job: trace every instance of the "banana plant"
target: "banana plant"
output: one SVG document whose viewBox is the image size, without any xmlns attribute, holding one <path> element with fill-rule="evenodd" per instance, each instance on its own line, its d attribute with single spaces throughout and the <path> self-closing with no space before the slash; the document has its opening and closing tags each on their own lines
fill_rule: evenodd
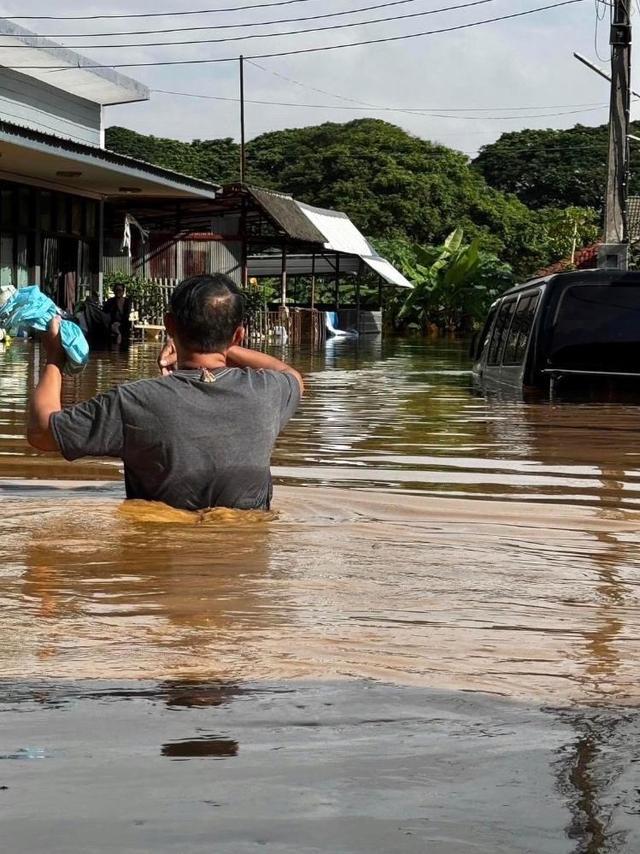
<svg viewBox="0 0 640 854">
<path fill-rule="evenodd" d="M 500 262 L 496 257 L 481 250 L 479 241 L 475 240 L 468 244 L 463 243 L 464 234 L 462 228 L 458 228 L 448 236 L 442 247 L 414 246 L 414 260 L 409 269 L 402 270 L 414 286 L 398 312 L 398 320 L 401 324 L 413 322 L 424 328 L 430 321 L 442 328 L 454 328 L 464 324 L 466 319 L 477 320 L 481 319 L 492 299 L 512 282 L 510 266 Z"/>
</svg>

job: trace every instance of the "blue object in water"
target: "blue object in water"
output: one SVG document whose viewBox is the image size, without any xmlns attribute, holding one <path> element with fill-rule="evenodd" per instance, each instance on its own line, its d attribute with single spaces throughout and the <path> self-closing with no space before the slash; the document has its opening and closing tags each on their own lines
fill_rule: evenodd
<svg viewBox="0 0 640 854">
<path fill-rule="evenodd" d="M 17 335 L 23 330 L 42 332 L 46 330 L 50 322 L 60 311 L 52 300 L 40 291 L 39 287 L 34 285 L 20 289 L 0 307 L 0 326 L 8 330 L 10 334 Z M 66 373 L 77 373 L 86 366 L 89 356 L 89 345 L 80 327 L 72 321 L 61 319 L 60 328 L 61 343 L 67 357 L 64 368 Z"/>
</svg>

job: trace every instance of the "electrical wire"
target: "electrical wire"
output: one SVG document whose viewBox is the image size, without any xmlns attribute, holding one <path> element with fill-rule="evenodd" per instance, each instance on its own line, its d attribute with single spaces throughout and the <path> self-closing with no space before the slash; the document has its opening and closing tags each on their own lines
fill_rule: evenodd
<svg viewBox="0 0 640 854">
<path fill-rule="evenodd" d="M 502 109 L 499 108 L 409 108 L 366 105 L 368 106 L 345 106 L 326 104 L 314 104 L 268 100 L 246 99 L 244 103 L 248 104 L 315 109 L 324 109 L 350 111 L 362 111 L 373 110 L 379 112 L 397 112 L 431 118 L 441 118 L 465 120 L 518 120 L 534 118 L 549 118 L 595 111 L 608 108 L 608 104 L 601 104 L 583 109 L 573 109 L 568 111 L 547 113 L 493 116 L 489 115 L 473 116 L 453 115 L 448 113 L 487 112 L 491 109 Z M 238 98 L 179 92 L 169 90 L 153 89 L 152 93 L 217 101 L 238 103 L 242 100 Z M 447 114 L 442 114 L 442 110 L 450 110 Z M 525 108 L 513 108 L 519 110 Z M 548 109 L 543 107 L 538 109 Z"/>
<path fill-rule="evenodd" d="M 585 0 L 561 0 L 561 1 L 532 9 L 468 23 L 455 25 L 430 31 L 383 37 L 335 45 L 326 45 L 310 48 L 303 48 L 252 55 L 247 59 L 261 59 L 311 54 L 339 50 L 367 45 L 382 44 L 404 41 L 432 35 L 460 31 L 507 20 L 512 20 L 545 11 L 585 2 Z M 238 56 L 204 59 L 152 61 L 117 63 L 108 65 L 88 63 L 76 66 L 34 65 L 9 66 L 9 70 L 34 70 L 65 71 L 77 67 L 83 69 L 108 69 L 146 67 L 165 67 L 183 65 L 199 65 L 238 62 Z"/>
<path fill-rule="evenodd" d="M 127 19 L 192 16 L 206 14 L 218 14 L 248 10 L 286 6 L 301 3 L 312 2 L 312 0 L 275 0 L 275 2 L 261 3 L 217 9 L 189 10 L 182 11 L 141 13 L 78 15 L 22 16 L 14 15 L 10 16 L 12 20 L 30 21 L 35 20 L 39 21 L 48 20 L 58 21 L 63 20 L 81 21 Z"/>
<path fill-rule="evenodd" d="M 601 102 L 588 102 L 586 103 L 537 106 L 499 107 L 467 108 L 403 108 L 411 112 L 429 110 L 447 110 L 451 112 L 489 112 L 497 110 L 520 111 L 549 109 L 594 108 L 602 106 Z M 329 96 L 339 100 L 375 109 L 386 109 L 386 106 L 344 96 L 327 90 L 314 87 L 270 69 L 250 60 L 245 60 L 248 64 L 270 75 L 307 90 Z M 172 94 L 189 96 L 190 93 L 180 93 L 176 92 Z"/>
<path fill-rule="evenodd" d="M 216 44 L 261 39 L 276 38 L 347 29 L 426 17 L 435 14 L 488 4 L 497 0 L 471 0 L 471 2 L 462 3 L 437 9 L 385 17 L 359 22 L 350 22 L 275 33 L 259 33 L 236 36 L 227 36 L 219 38 L 186 40 L 167 42 L 143 42 L 121 43 L 105 45 L 87 44 L 74 45 L 74 49 L 81 50 L 143 48 L 152 47 L 191 46 Z M 26 45 L 5 45 L 2 49 L 23 49 L 28 46 L 39 50 L 39 45 Z M 46 50 L 68 50 L 68 46 L 62 45 L 49 45 Z"/>
<path fill-rule="evenodd" d="M 235 24 L 213 24 L 183 27 L 178 27 L 148 30 L 137 30 L 106 33 L 41 33 L 41 37 L 50 39 L 55 38 L 63 39 L 74 38 L 99 38 L 141 35 L 166 34 L 201 31 L 214 29 L 219 30 L 269 26 L 278 24 L 303 22 L 358 14 L 383 8 L 388 8 L 418 2 L 418 0 L 392 0 L 392 2 L 386 2 L 351 10 L 334 12 L 310 16 Z"/>
</svg>

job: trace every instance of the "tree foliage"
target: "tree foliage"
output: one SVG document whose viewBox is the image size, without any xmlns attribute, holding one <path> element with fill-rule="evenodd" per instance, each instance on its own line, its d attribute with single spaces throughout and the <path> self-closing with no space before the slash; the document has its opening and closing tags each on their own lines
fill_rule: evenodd
<svg viewBox="0 0 640 854">
<path fill-rule="evenodd" d="M 465 244 L 463 230 L 459 228 L 450 234 L 441 246 L 422 246 L 399 240 L 379 241 L 378 246 L 414 284 L 414 289 L 403 297 L 397 296 L 393 312 L 397 326 L 417 325 L 424 332 L 430 323 L 442 329 L 468 330 L 474 323 L 483 319 L 495 298 L 514 283 L 512 269 L 491 253 L 481 249 L 478 238 Z"/>
<path fill-rule="evenodd" d="M 483 147 L 473 163 L 474 167 L 492 187 L 507 193 L 512 193 L 530 208 L 565 207 L 575 206 L 591 208 L 598 211 L 602 209 L 607 167 L 608 139 L 608 125 L 593 127 L 578 125 L 569 129 L 525 130 L 503 134 L 496 142 Z M 631 193 L 640 193 L 640 149 L 632 144 L 631 153 Z M 636 123 L 631 132 L 640 136 L 640 125 Z"/>
</svg>

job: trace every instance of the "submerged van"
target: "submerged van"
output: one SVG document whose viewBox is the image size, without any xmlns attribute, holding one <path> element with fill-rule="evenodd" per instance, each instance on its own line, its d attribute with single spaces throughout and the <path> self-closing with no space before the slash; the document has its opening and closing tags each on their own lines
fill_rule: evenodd
<svg viewBox="0 0 640 854">
<path fill-rule="evenodd" d="M 512 287 L 492 305 L 482 331 L 472 345 L 473 373 L 483 388 L 533 389 L 552 394 L 561 387 L 589 390 L 621 384 L 640 393 L 640 273 L 609 270 L 584 270 L 537 279 Z"/>
</svg>

